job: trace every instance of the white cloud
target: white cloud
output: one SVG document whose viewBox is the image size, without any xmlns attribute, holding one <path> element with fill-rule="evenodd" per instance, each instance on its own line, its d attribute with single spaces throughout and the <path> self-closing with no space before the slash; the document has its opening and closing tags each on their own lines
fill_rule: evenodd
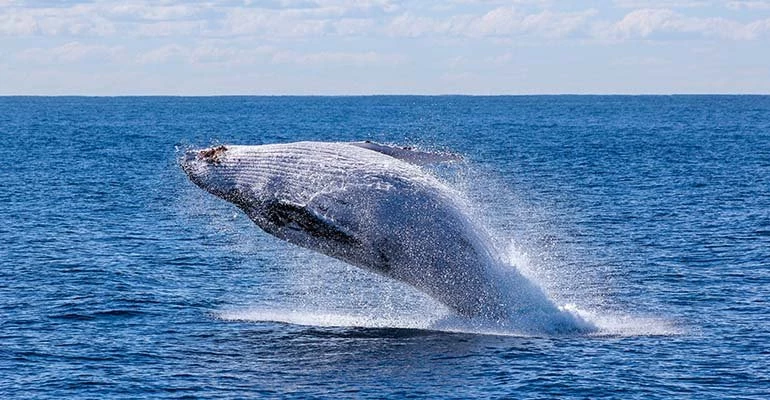
<svg viewBox="0 0 770 400">
<path fill-rule="evenodd" d="M 261 62 L 265 63 L 273 53 L 273 49 L 268 46 L 259 46 L 252 48 L 236 48 L 226 41 L 216 40 L 214 41 L 205 41 L 194 46 L 183 46 L 176 44 L 169 44 L 150 50 L 139 55 L 136 59 L 137 64 L 165 64 L 174 62 L 185 63 L 190 65 L 213 64 L 244 65 L 253 65 Z"/>
<path fill-rule="evenodd" d="M 699 72 L 703 82 L 710 80 L 701 70 L 683 72 L 691 58 L 680 55 L 688 50 L 707 47 L 720 57 L 696 57 L 700 65 L 712 61 L 712 70 L 738 74 L 741 66 L 768 65 L 764 49 L 770 40 L 770 0 L 616 0 L 592 3 L 598 9 L 587 9 L 583 4 L 545 0 L 431 0 L 424 2 L 400 0 L 252 0 L 199 1 L 167 0 L 93 0 L 32 2 L 0 0 L 0 62 L 7 66 L 0 73 L 1 90 L 13 93 L 33 86 L 16 82 L 13 73 L 41 77 L 48 71 L 57 71 L 50 81 L 35 79 L 37 91 L 61 86 L 59 92 L 93 90 L 116 93 L 141 91 L 174 93 L 193 81 L 210 79 L 209 91 L 223 92 L 220 83 L 239 91 L 246 76 L 258 76 L 264 80 L 254 91 L 269 87 L 271 92 L 325 93 L 355 90 L 447 91 L 470 92 L 518 89 L 534 92 L 571 90 L 574 79 L 558 81 L 553 77 L 580 73 L 581 62 L 587 82 L 596 77 L 596 87 L 622 92 L 624 88 L 646 87 L 641 80 L 632 87 L 596 72 L 605 68 L 659 71 L 661 76 L 689 76 Z M 339 82 L 350 82 L 353 75 L 370 76 L 367 67 L 386 66 L 371 75 L 373 80 L 343 88 Z M 448 86 L 440 79 L 442 73 L 475 78 Z M 767 88 L 767 79 L 757 75 L 755 87 Z M 521 70 L 540 80 L 523 83 Z M 510 75 L 506 84 L 497 87 L 494 78 Z M 661 84 L 664 91 L 676 90 L 681 79 L 671 79 L 672 90 Z M 123 62 L 126 68 L 117 68 L 109 62 Z M 72 84 L 58 81 L 71 75 Z M 111 79 L 96 85 L 93 79 Z M 186 87 L 187 92 L 198 91 L 197 87 Z"/>
<path fill-rule="evenodd" d="M 439 28 L 438 24 L 439 23 L 432 18 L 414 15 L 409 13 L 405 13 L 392 19 L 386 28 L 386 32 L 392 36 L 416 37 L 421 36 L 439 31 L 447 31 L 446 27 Z"/>
<path fill-rule="evenodd" d="M 452 35 L 473 37 L 508 36 L 520 36 L 531 35 L 551 38 L 566 37 L 582 28 L 587 26 L 589 19 L 596 14 L 595 10 L 561 13 L 548 10 L 533 14 L 527 14 L 510 7 L 498 7 L 482 15 L 460 15 L 443 18 L 433 18 L 417 16 L 406 14 L 394 18 L 386 28 L 387 33 L 393 36 L 416 37 L 431 34 L 442 35 Z"/>
<path fill-rule="evenodd" d="M 304 66 L 348 66 L 353 67 L 376 66 L 392 66 L 401 64 L 406 60 L 403 56 L 396 54 L 385 54 L 372 51 L 356 52 L 342 52 L 338 51 L 324 52 L 301 52 L 277 49 L 270 46 L 259 46 L 246 48 L 233 46 L 226 40 L 214 40 L 201 43 L 194 46 L 182 46 L 175 44 L 164 45 L 141 54 L 136 59 L 137 64 L 166 64 L 176 62 L 192 65 L 213 64 L 225 64 L 231 66 L 246 66 L 290 64 Z"/>
<path fill-rule="evenodd" d="M 70 42 L 63 45 L 52 48 L 31 48 L 18 53 L 17 58 L 22 61 L 43 64 L 72 63 L 76 63 L 87 62 L 91 64 L 96 63 L 113 62 L 121 60 L 124 56 L 125 50 L 122 46 L 89 45 L 78 42 Z"/>
<path fill-rule="evenodd" d="M 137 26 L 133 33 L 136 35 L 146 37 L 170 37 L 199 36 L 205 34 L 210 31 L 207 24 L 202 21 L 162 21 L 143 24 Z"/>
<path fill-rule="evenodd" d="M 451 0 L 446 2 L 450 4 L 457 4 L 480 5 L 495 5 L 500 6 L 504 5 L 508 6 L 517 5 L 532 5 L 540 7 L 544 7 L 549 6 L 553 4 L 553 0 Z"/>
<path fill-rule="evenodd" d="M 304 38 L 330 35 L 349 36 L 388 35 L 413 37 L 431 34 L 476 37 L 526 35 L 537 35 L 550 38 L 564 37 L 585 26 L 596 11 L 560 12 L 548 9 L 532 13 L 525 13 L 509 6 L 499 7 L 484 11 L 490 5 L 485 3 L 478 12 L 461 14 L 451 13 L 438 17 L 406 12 L 394 14 L 404 7 L 391 1 L 320 0 L 313 2 L 281 1 L 268 4 L 258 3 L 253 6 L 232 6 L 207 3 L 188 4 L 169 2 L 158 3 L 132 2 L 116 4 L 98 2 L 74 5 L 69 7 L 37 8 L 12 7 L 0 10 L 0 35 L 90 36 L 126 35 L 147 37 L 200 36 L 212 37 L 249 36 L 268 38 Z M 542 1 L 519 1 L 515 3 L 529 3 L 544 6 Z"/>
<path fill-rule="evenodd" d="M 678 14 L 668 9 L 640 9 L 632 12 L 626 15 L 623 19 L 612 26 L 611 33 L 616 35 L 621 38 L 640 37 L 646 37 L 659 30 L 674 29 L 676 25 L 679 25 L 678 20 Z"/>
<path fill-rule="evenodd" d="M 737 10 L 770 10 L 770 1 L 729 1 L 726 6 L 730 9 Z"/>
<path fill-rule="evenodd" d="M 223 40 L 207 41 L 200 44 L 189 50 L 189 62 L 193 64 L 225 64 L 231 66 L 252 66 L 260 64 L 266 64 L 275 51 L 271 46 L 259 46 L 244 48 L 234 47 L 230 42 Z"/>
<path fill-rule="evenodd" d="M 359 36 L 375 34 L 379 23 L 384 16 L 376 18 L 372 16 L 358 15 L 353 11 L 367 8 L 359 5 L 352 8 L 326 7 L 314 9 L 280 10 L 261 8 L 234 8 L 228 9 L 225 16 L 222 20 L 219 29 L 210 31 L 211 35 L 220 37 L 233 36 L 254 36 L 266 38 L 272 40 L 278 38 L 303 38 L 323 36 Z"/>
<path fill-rule="evenodd" d="M 11 36 L 21 36 L 34 34 L 38 31 L 38 27 L 36 19 L 29 15 L 9 13 L 0 14 L 0 34 Z"/>
<path fill-rule="evenodd" d="M 399 55 L 381 54 L 373 51 L 365 52 L 328 52 L 306 53 L 300 53 L 289 51 L 281 51 L 275 53 L 272 57 L 272 62 L 279 64 L 318 65 L 351 66 L 356 67 L 373 66 L 398 65 L 404 62 L 404 57 Z"/>
<path fill-rule="evenodd" d="M 737 40 L 747 40 L 756 39 L 770 29 L 770 19 L 761 20 L 746 24 L 732 20 L 719 17 L 711 18 L 689 17 L 668 9 L 643 9 L 633 11 L 624 16 L 621 21 L 599 29 L 597 35 L 602 38 L 612 40 L 658 38 L 674 35 L 692 35 L 700 37 L 706 37 Z"/>
<path fill-rule="evenodd" d="M 614 0 L 613 3 L 620 8 L 629 8 L 633 9 L 646 8 L 669 8 L 673 9 L 678 8 L 685 8 L 706 7 L 710 5 L 711 1 L 691 0 Z"/>
<path fill-rule="evenodd" d="M 106 2 L 96 2 L 54 7 L 23 7 L 19 5 L 0 7 L 0 34 L 12 36 L 42 35 L 47 36 L 107 36 L 117 34 L 127 34 L 132 35 L 139 31 L 148 31 L 146 25 L 150 26 L 165 22 L 168 27 L 173 21 L 177 24 L 196 25 L 206 21 L 205 13 L 208 9 L 202 5 L 191 6 L 184 4 L 131 2 L 114 4 Z"/>
<path fill-rule="evenodd" d="M 87 35 L 102 36 L 114 33 L 116 29 L 114 24 L 107 19 L 93 12 L 93 5 L 78 4 L 72 7 L 50 8 L 29 8 L 13 7 L 0 9 L 0 34 L 12 36 L 41 35 L 53 36 L 60 35 L 83 36 Z"/>
<path fill-rule="evenodd" d="M 377 25 L 375 21 L 371 19 L 353 18 L 344 18 L 334 22 L 334 29 L 336 34 L 343 36 L 348 36 L 363 35 L 371 33 L 375 31 Z"/>
<path fill-rule="evenodd" d="M 317 36 L 328 32 L 330 23 L 326 20 L 310 19 L 301 19 L 287 15 L 278 11 L 262 9 L 248 9 L 243 8 L 229 10 L 223 22 L 222 35 L 241 35 L 258 36 L 265 35 L 273 37 L 290 37 Z"/>
<path fill-rule="evenodd" d="M 597 14 L 596 10 L 590 9 L 582 12 L 566 13 L 557 13 L 547 10 L 540 13 L 526 16 L 522 21 L 522 26 L 525 31 L 536 32 L 546 37 L 555 38 L 565 37 L 577 31 L 586 25 L 589 19 Z"/>
<path fill-rule="evenodd" d="M 137 20 L 158 21 L 162 21 L 186 19 L 200 15 L 203 9 L 199 6 L 184 4 L 161 4 L 138 2 L 134 3 L 128 2 L 112 5 L 106 4 L 96 9 L 95 11 L 119 18 L 132 18 Z"/>
<path fill-rule="evenodd" d="M 663 58 L 651 56 L 629 56 L 616 59 L 611 63 L 614 65 L 625 67 L 641 66 L 644 67 L 658 67 L 670 65 L 672 63 L 668 60 Z"/>
<path fill-rule="evenodd" d="M 189 50 L 177 44 L 169 44 L 152 50 L 139 55 L 136 61 L 140 64 L 163 64 L 175 60 L 181 60 L 185 54 L 189 54 Z"/>
</svg>

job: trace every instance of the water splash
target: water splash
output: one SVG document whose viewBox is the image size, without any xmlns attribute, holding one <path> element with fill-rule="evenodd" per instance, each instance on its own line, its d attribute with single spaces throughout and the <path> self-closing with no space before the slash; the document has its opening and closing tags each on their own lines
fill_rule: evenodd
<svg viewBox="0 0 770 400">
<path fill-rule="evenodd" d="M 498 187 L 486 187 L 481 191 L 470 182 L 488 182 L 464 171 L 458 175 L 466 180 L 458 183 L 457 178 L 450 182 L 455 189 L 460 188 L 457 201 L 467 205 L 477 225 L 491 228 L 494 243 L 490 244 L 491 248 L 501 248 L 500 243 L 508 241 L 508 247 L 498 255 L 501 261 L 487 278 L 496 283 L 504 295 L 499 300 L 508 312 L 502 318 L 498 313 L 490 318 L 467 318 L 458 316 L 429 298 L 400 283 L 390 281 L 378 282 L 381 278 L 348 266 L 329 267 L 338 262 L 316 255 L 313 263 L 304 262 L 290 266 L 296 272 L 288 274 L 296 290 L 293 296 L 274 307 L 247 307 L 219 312 L 217 316 L 225 320 L 268 321 L 304 325 L 423 329 L 456 332 L 525 336 L 577 334 L 602 335 L 647 334 L 674 334 L 678 332 L 674 326 L 663 320 L 651 318 L 640 319 L 620 314 L 610 314 L 598 307 L 591 308 L 563 301 L 580 297 L 580 293 L 561 297 L 550 291 L 566 280 L 570 280 L 576 276 L 565 276 L 563 270 L 549 271 L 546 264 L 553 262 L 549 249 L 530 240 L 517 240 L 500 231 L 500 219 L 504 222 L 532 211 L 532 206 L 517 202 L 495 204 L 497 224 L 486 224 L 493 219 L 475 206 L 477 198 L 501 198 L 507 194 Z M 517 226 L 524 235 L 536 236 L 543 233 L 527 225 L 526 219 Z M 327 287 L 328 291 L 319 290 L 319 284 Z M 304 250 L 293 248 L 289 252 L 303 252 Z"/>
<path fill-rule="evenodd" d="M 275 286 L 281 288 L 270 301 L 264 298 L 248 300 L 242 306 L 231 307 L 214 313 L 215 317 L 227 321 L 239 321 L 286 324 L 321 327 L 414 329 L 444 332 L 525 337 L 581 334 L 591 336 L 666 336 L 683 334 L 685 330 L 672 321 L 652 316 L 638 316 L 596 308 L 592 310 L 572 303 L 558 305 L 559 316 L 534 313 L 514 314 L 507 320 L 471 319 L 459 316 L 421 292 L 403 284 L 300 248 L 286 247 L 280 260 L 285 263 L 279 270 L 285 270 L 284 278 L 291 283 Z M 527 267 L 532 266 L 524 254 L 512 254 L 515 260 Z M 576 321 L 584 324 L 582 329 L 575 330 Z M 507 284 L 516 287 L 515 280 Z M 275 239 L 274 244 L 284 246 Z"/>
<path fill-rule="evenodd" d="M 553 336 L 554 335 L 532 330 L 531 325 L 522 330 L 520 323 L 512 324 L 489 323 L 489 321 L 468 319 L 452 314 L 409 313 L 382 315 L 371 312 L 352 311 L 344 312 L 332 312 L 322 309 L 299 309 L 276 307 L 252 307 L 224 310 L 214 313 L 215 317 L 225 321 L 235 321 L 290 324 L 303 326 L 324 327 L 388 329 L 412 329 L 453 333 L 525 337 Z M 595 337 L 663 336 L 684 335 L 685 330 L 671 321 L 661 318 L 624 315 L 597 315 L 566 305 L 562 309 L 590 321 L 597 329 L 584 332 L 583 335 Z"/>
</svg>

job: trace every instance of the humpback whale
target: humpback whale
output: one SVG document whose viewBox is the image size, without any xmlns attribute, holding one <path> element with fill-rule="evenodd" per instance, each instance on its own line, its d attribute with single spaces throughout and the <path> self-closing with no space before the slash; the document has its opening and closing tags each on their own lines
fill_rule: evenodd
<svg viewBox="0 0 770 400">
<path fill-rule="evenodd" d="M 476 225 L 456 192 L 421 166 L 428 163 L 457 161 L 461 158 L 455 154 L 425 152 L 406 147 L 389 146 L 368 142 L 306 142 L 260 145 L 227 145 L 188 151 L 181 161 L 182 168 L 196 185 L 237 206 L 264 231 L 281 239 L 413 286 L 463 316 L 502 320 L 514 313 L 564 314 L 538 288 L 515 271 L 507 271 L 518 277 L 517 293 L 510 293 L 501 283 L 500 267 L 502 263 L 483 228 Z"/>
</svg>

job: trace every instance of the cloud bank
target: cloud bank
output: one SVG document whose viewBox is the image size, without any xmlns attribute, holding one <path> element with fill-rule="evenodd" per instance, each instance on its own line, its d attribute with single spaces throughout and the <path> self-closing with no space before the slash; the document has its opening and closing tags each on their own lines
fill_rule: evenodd
<svg viewBox="0 0 770 400">
<path fill-rule="evenodd" d="M 33 2 L 0 0 L 0 40 L 4 48 L 0 76 L 4 82 L 16 82 L 22 71 L 28 78 L 57 66 L 63 75 L 72 70 L 72 91 L 77 91 L 77 70 L 86 67 L 106 75 L 115 74 L 118 67 L 141 77 L 149 74 L 206 77 L 197 87 L 178 86 L 183 92 L 220 93 L 234 88 L 213 86 L 225 75 L 270 77 L 272 85 L 239 86 L 257 92 L 267 87 L 270 93 L 296 90 L 297 84 L 287 81 L 311 74 L 323 75 L 312 86 L 321 92 L 346 93 L 346 80 L 353 76 L 367 81 L 372 92 L 390 87 L 399 93 L 413 87 L 415 92 L 558 92 L 558 82 L 567 92 L 577 87 L 563 78 L 547 78 L 544 74 L 558 72 L 557 66 L 573 65 L 568 71 L 583 79 L 596 78 L 588 71 L 625 67 L 635 83 L 623 85 L 619 77 L 595 83 L 597 90 L 638 91 L 648 70 L 665 68 L 696 78 L 692 56 L 705 64 L 698 80 L 714 83 L 709 71 L 725 67 L 734 78 L 740 71 L 767 68 L 768 58 L 755 52 L 770 42 L 770 1 L 671 1 L 615 0 L 584 7 L 545 0 L 414 2 L 391 0 L 299 0 L 188 2 L 169 0 L 160 2 L 136 1 Z M 7 93 L 45 91 L 33 82 L 0 89 Z M 719 55 L 719 51 L 740 52 L 734 65 Z M 129 88 L 117 87 L 105 89 L 117 93 L 133 91 Z M 709 87 L 692 84 L 694 91 L 709 91 Z M 768 90 L 770 84 L 762 79 L 756 86 Z M 630 64 L 629 60 L 662 60 Z M 493 75 L 514 78 L 491 81 Z M 591 91 L 589 81 L 579 91 Z M 542 79 L 539 85 L 523 79 Z M 140 90 L 154 92 L 148 83 Z M 750 91 L 744 84 L 735 91 Z M 666 86 L 655 82 L 656 91 Z M 674 73 L 659 78 L 674 79 Z M 691 58 L 680 55 L 684 49 Z"/>
</svg>

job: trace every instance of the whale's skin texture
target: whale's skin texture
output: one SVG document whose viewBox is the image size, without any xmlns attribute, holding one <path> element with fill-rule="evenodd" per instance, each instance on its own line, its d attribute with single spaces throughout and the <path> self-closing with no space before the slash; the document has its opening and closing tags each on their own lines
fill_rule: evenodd
<svg viewBox="0 0 770 400">
<path fill-rule="evenodd" d="M 501 318 L 505 312 L 501 304 L 501 294 L 491 270 L 498 262 L 486 234 L 470 219 L 463 203 L 454 191 L 418 166 L 353 143 L 299 142 L 295 143 L 251 146 L 230 145 L 188 152 L 182 162 L 182 167 L 192 181 L 205 190 L 238 206 L 264 231 L 291 243 L 316 251 L 413 286 L 463 315 Z"/>
</svg>

